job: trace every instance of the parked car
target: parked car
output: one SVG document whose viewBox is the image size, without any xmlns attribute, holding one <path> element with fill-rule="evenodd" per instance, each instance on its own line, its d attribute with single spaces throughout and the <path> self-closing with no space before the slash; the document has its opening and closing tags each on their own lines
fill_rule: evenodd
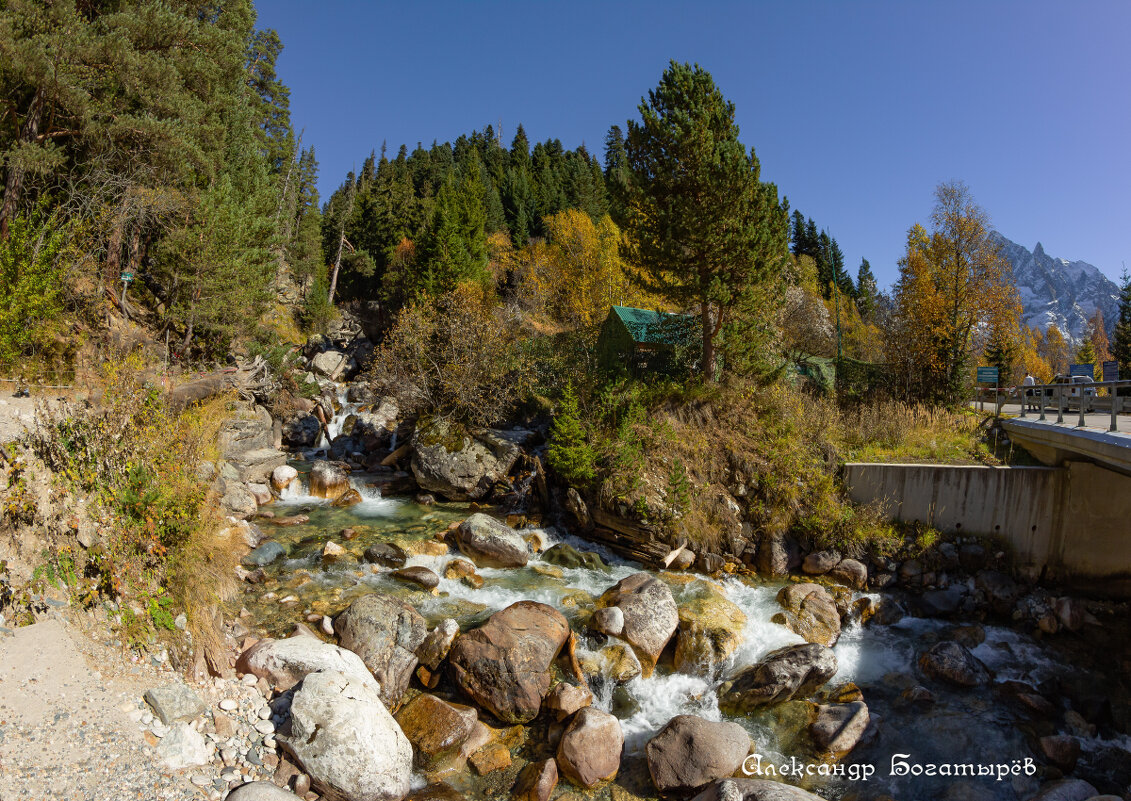
<svg viewBox="0 0 1131 801">
<path fill-rule="evenodd" d="M 1085 405 L 1085 411 L 1090 412 L 1095 408 L 1094 402 L 1097 392 L 1093 378 L 1079 375 L 1073 376 L 1061 374 L 1057 374 L 1051 383 L 1056 384 L 1065 384 L 1070 386 L 1067 392 L 1067 398 L 1082 398 Z M 1046 394 L 1052 393 L 1053 389 L 1047 389 Z"/>
</svg>

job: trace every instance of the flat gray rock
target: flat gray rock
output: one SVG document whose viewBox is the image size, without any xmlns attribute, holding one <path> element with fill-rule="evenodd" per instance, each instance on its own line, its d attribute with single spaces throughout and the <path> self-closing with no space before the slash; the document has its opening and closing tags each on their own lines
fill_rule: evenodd
<svg viewBox="0 0 1131 801">
<path fill-rule="evenodd" d="M 151 689 L 145 693 L 144 699 L 164 725 L 169 726 L 178 721 L 191 721 L 205 711 L 206 706 L 194 690 L 182 684 L 176 684 Z"/>
</svg>

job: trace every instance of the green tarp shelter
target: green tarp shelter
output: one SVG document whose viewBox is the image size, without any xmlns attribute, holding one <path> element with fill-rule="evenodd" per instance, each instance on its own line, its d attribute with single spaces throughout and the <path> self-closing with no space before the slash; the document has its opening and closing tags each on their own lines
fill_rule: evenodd
<svg viewBox="0 0 1131 801">
<path fill-rule="evenodd" d="M 676 349 L 682 347 L 697 347 L 698 333 L 695 316 L 628 307 L 613 306 L 601 328 L 597 344 L 598 360 L 602 369 L 611 370 L 626 368 L 632 371 L 668 371 L 674 368 Z"/>
</svg>

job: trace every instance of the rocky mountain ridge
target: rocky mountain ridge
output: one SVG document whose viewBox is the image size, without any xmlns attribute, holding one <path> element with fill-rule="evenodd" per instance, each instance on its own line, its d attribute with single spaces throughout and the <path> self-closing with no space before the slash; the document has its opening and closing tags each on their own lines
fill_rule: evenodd
<svg viewBox="0 0 1131 801">
<path fill-rule="evenodd" d="M 1083 261 L 1075 261 L 1049 256 L 1038 241 L 1032 251 L 994 231 L 993 236 L 1000 244 L 1013 269 L 1014 281 L 1018 288 L 1022 305 L 1022 323 L 1046 332 L 1052 324 L 1074 342 L 1082 342 L 1088 335 L 1088 323 L 1099 307 L 1103 315 L 1106 331 L 1112 331 L 1118 312 L 1119 287 L 1095 266 Z"/>
</svg>

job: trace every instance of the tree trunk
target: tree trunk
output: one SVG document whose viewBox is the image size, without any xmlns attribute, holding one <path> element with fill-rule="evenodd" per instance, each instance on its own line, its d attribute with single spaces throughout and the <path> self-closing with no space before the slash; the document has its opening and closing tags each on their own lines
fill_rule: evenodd
<svg viewBox="0 0 1131 801">
<path fill-rule="evenodd" d="M 13 165 L 9 167 L 5 182 L 3 202 L 0 206 L 0 241 L 6 241 L 9 235 L 10 220 L 14 217 L 23 187 L 24 171 L 21 167 Z M 37 136 L 44 103 L 43 89 L 37 89 L 20 132 L 20 142 L 32 142 Z"/>
<path fill-rule="evenodd" d="M 716 381 L 715 370 L 715 345 L 714 341 L 715 327 L 712 319 L 710 303 L 704 299 L 701 303 L 702 345 L 702 359 L 701 372 L 707 383 Z"/>
</svg>

